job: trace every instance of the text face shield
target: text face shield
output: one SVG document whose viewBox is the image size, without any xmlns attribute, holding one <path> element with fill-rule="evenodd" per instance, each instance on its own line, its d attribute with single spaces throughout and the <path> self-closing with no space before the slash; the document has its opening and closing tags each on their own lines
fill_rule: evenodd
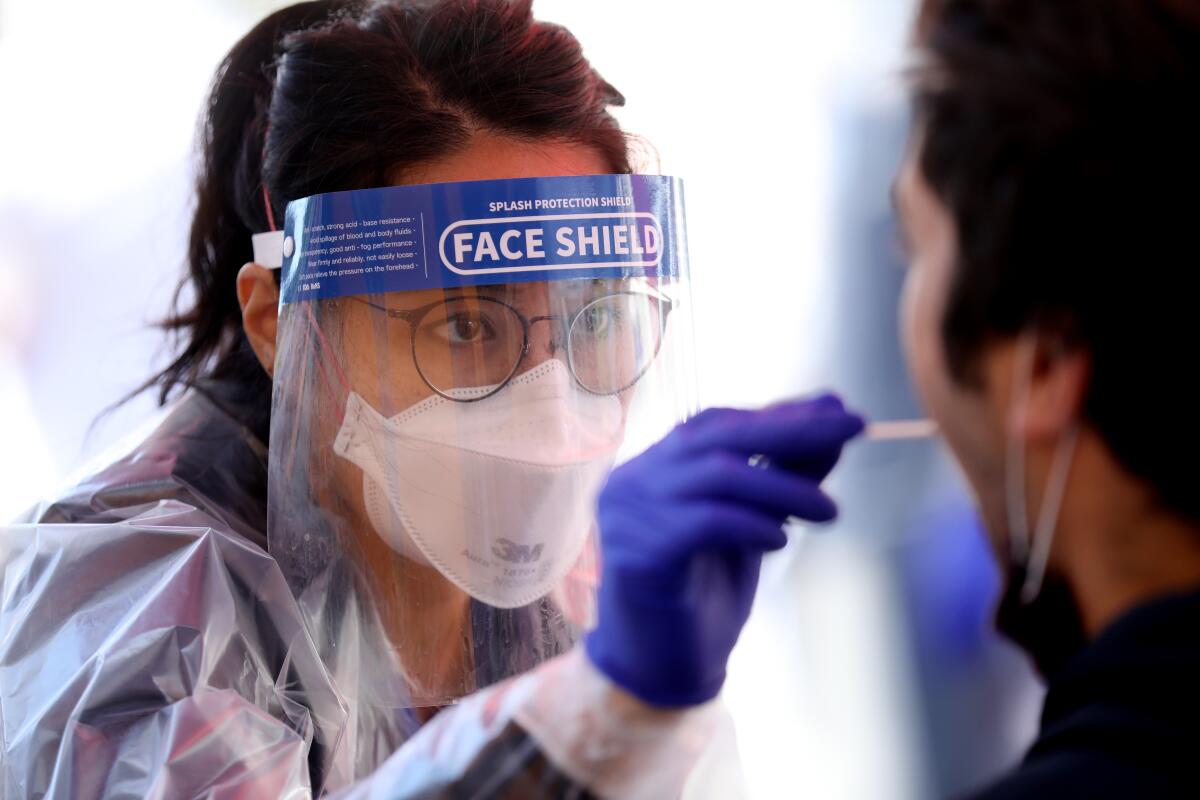
<svg viewBox="0 0 1200 800">
<path fill-rule="evenodd" d="M 617 175 L 424 185 L 319 195 L 288 206 L 271 440 L 269 546 L 299 597 L 314 639 L 352 704 L 390 710 L 442 705 L 569 649 L 592 621 L 597 575 L 594 501 L 613 464 L 645 448 L 694 410 L 692 348 L 681 186 L 668 177 Z"/>
</svg>

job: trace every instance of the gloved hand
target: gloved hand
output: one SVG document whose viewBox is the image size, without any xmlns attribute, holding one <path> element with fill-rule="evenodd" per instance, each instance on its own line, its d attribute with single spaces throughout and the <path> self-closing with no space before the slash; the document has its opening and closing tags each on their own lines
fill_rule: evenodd
<svg viewBox="0 0 1200 800">
<path fill-rule="evenodd" d="M 825 396 L 812 400 L 790 402 L 759 411 L 709 409 L 680 426 L 654 447 L 614 471 L 599 498 L 598 514 L 602 559 L 598 625 L 585 639 L 586 652 L 595 666 L 617 685 L 654 707 L 678 707 L 702 703 L 716 696 L 725 680 L 727 659 L 748 616 L 755 592 L 763 553 L 782 548 L 788 540 L 781 526 L 788 516 L 823 523 L 836 517 L 835 503 L 818 487 L 839 458 L 843 445 L 863 430 L 863 419 L 846 411 L 837 397 Z M 771 467 L 750 466 L 754 455 L 766 455 Z"/>
</svg>

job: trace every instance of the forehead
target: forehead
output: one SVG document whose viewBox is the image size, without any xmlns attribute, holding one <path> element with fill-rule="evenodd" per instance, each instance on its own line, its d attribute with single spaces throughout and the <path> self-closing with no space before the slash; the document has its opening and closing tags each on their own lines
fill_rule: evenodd
<svg viewBox="0 0 1200 800">
<path fill-rule="evenodd" d="M 412 184 L 541 177 L 607 174 L 613 170 L 595 149 L 577 143 L 555 139 L 523 140 L 484 131 L 476 134 L 466 146 L 443 158 L 410 167 L 396 177 L 399 184 Z"/>
<path fill-rule="evenodd" d="M 540 281 L 402 292 L 394 292 L 374 297 L 371 301 L 395 310 L 409 310 L 453 298 L 483 297 L 498 300 L 519 307 L 527 305 L 545 306 L 551 304 L 576 300 L 638 288 L 644 281 L 624 279 L 579 279 L 574 280 Z"/>
</svg>

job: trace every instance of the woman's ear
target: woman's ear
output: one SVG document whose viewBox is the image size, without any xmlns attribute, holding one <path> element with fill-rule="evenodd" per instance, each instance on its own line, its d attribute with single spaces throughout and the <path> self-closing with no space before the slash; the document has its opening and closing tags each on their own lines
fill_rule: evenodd
<svg viewBox="0 0 1200 800">
<path fill-rule="evenodd" d="M 278 314 L 279 293 L 271 270 L 259 264 L 251 262 L 244 265 L 238 273 L 237 282 L 237 293 L 242 312 L 243 328 L 251 346 L 268 375 L 273 375 Z"/>
</svg>

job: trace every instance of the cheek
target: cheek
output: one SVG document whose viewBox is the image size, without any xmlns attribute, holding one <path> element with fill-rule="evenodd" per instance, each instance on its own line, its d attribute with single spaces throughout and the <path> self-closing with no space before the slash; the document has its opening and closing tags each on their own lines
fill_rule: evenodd
<svg viewBox="0 0 1200 800">
<path fill-rule="evenodd" d="M 948 382 L 941 353 L 940 325 L 941 305 L 925 270 L 915 266 L 908 271 L 903 290 L 899 320 L 901 341 L 909 372 L 920 401 L 930 414 L 937 418 L 945 404 Z"/>
<path fill-rule="evenodd" d="M 422 401 L 434 394 L 417 371 L 412 355 L 410 334 L 401 324 L 387 324 L 367 318 L 347 327 L 346 336 L 341 347 L 347 379 L 351 388 L 364 398 L 369 404 L 385 416 L 393 416 Z"/>
<path fill-rule="evenodd" d="M 931 274 L 927 264 L 924 272 L 920 266 L 911 269 L 905 283 L 900 312 L 902 341 L 911 379 L 920 400 L 928 415 L 938 424 L 943 439 L 961 468 L 979 504 L 986 526 L 995 538 L 1002 529 L 1003 443 L 993 434 L 982 398 L 952 380 L 946 363 L 941 324 L 944 312 L 944 276 L 935 272 Z"/>
</svg>

